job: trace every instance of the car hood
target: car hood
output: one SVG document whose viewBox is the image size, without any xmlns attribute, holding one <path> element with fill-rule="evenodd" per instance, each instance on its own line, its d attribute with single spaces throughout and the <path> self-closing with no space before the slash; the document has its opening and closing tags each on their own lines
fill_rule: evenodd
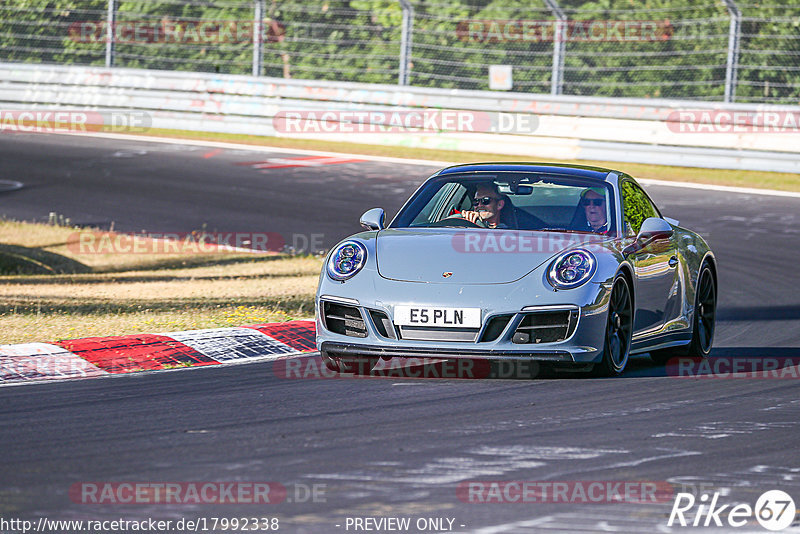
<svg viewBox="0 0 800 534">
<path fill-rule="evenodd" d="M 384 278 L 401 281 L 452 284 L 496 284 L 512 282 L 518 280 L 548 261 L 560 252 L 591 240 L 595 243 L 605 240 L 599 236 L 571 233 L 451 228 L 422 228 L 418 229 L 389 229 L 378 232 L 376 244 L 376 255 L 379 274 Z"/>
</svg>

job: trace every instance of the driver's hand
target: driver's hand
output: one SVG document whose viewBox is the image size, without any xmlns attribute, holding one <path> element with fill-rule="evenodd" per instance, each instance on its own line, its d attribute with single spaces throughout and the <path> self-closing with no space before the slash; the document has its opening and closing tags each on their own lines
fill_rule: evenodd
<svg viewBox="0 0 800 534">
<path fill-rule="evenodd" d="M 463 218 L 474 224 L 482 224 L 482 219 L 477 211 L 463 211 L 461 214 Z"/>
</svg>

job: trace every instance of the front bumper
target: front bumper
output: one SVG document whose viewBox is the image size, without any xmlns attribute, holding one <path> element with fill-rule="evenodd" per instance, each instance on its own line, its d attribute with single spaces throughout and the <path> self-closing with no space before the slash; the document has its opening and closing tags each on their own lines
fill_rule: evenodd
<svg viewBox="0 0 800 534">
<path fill-rule="evenodd" d="M 372 312 L 382 312 L 393 322 L 393 305 L 374 299 L 353 299 L 352 306 L 358 309 L 365 327 L 358 337 L 334 332 L 327 328 L 321 316 L 321 301 L 330 297 L 316 298 L 317 348 L 333 356 L 343 356 L 355 358 L 371 358 L 382 357 L 386 359 L 397 357 L 414 358 L 517 360 L 569 363 L 590 363 L 600 361 L 604 342 L 609 292 L 604 284 L 587 284 L 583 291 L 568 293 L 579 302 L 565 304 L 552 301 L 545 303 L 546 307 L 575 308 L 578 312 L 577 324 L 569 337 L 559 342 L 516 343 L 512 340 L 517 328 L 522 324 L 530 306 L 539 307 L 544 306 L 541 300 L 523 302 L 511 309 L 483 306 L 481 330 L 474 341 L 437 341 L 402 339 L 381 332 L 374 320 Z M 499 315 L 513 315 L 500 335 L 490 341 L 480 341 L 489 321 Z M 476 301 L 462 295 L 462 299 L 446 298 L 441 300 L 426 299 L 425 305 L 467 305 Z M 568 292 L 560 292 L 558 296 L 566 296 Z"/>
<path fill-rule="evenodd" d="M 471 348 L 457 349 L 437 347 L 418 347 L 406 345 L 399 346 L 387 345 L 371 345 L 356 343 L 346 343 L 331 341 L 323 341 L 320 345 L 320 350 L 330 354 L 353 357 L 372 358 L 380 357 L 385 358 L 401 357 L 410 358 L 468 358 L 498 360 L 531 360 L 557 362 L 576 362 L 573 356 L 569 351 L 563 350 L 525 352 L 510 350 L 491 350 Z"/>
</svg>

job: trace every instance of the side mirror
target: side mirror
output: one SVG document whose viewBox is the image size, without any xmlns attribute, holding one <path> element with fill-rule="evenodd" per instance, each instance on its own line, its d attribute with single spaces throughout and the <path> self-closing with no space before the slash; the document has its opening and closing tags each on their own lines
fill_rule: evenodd
<svg viewBox="0 0 800 534">
<path fill-rule="evenodd" d="M 366 230 L 382 230 L 384 227 L 385 214 L 383 208 L 374 208 L 365 212 L 360 219 L 360 223 Z"/>
<path fill-rule="evenodd" d="M 669 222 L 663 219 L 655 217 L 650 217 L 644 221 L 638 234 L 636 240 L 641 243 L 660 238 L 667 238 L 673 236 L 673 229 Z"/>
</svg>

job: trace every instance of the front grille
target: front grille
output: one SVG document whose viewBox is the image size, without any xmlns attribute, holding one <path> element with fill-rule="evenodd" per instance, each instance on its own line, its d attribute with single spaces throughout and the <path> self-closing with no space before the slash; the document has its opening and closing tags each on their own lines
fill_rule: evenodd
<svg viewBox="0 0 800 534">
<path fill-rule="evenodd" d="M 488 342 L 495 341 L 502 333 L 512 318 L 513 314 L 503 315 L 492 317 L 488 322 L 480 340 L 482 342 Z"/>
<path fill-rule="evenodd" d="M 397 339 L 396 333 L 393 324 L 385 313 L 377 310 L 369 310 L 370 316 L 379 334 L 384 337 L 392 339 Z"/>
<path fill-rule="evenodd" d="M 532 344 L 558 342 L 570 338 L 577 324 L 578 310 L 555 310 L 526 313 L 517 327 L 512 338 L 512 342 L 518 344 Z"/>
<path fill-rule="evenodd" d="M 478 333 L 478 329 L 472 328 L 441 328 L 429 327 L 407 326 L 399 326 L 401 339 L 411 340 L 432 341 L 474 342 Z"/>
<path fill-rule="evenodd" d="M 365 323 L 361 314 L 358 308 L 334 303 L 326 301 L 321 301 L 322 312 L 322 316 L 325 327 L 330 331 L 339 334 L 354 337 L 359 337 L 363 338 L 367 336 Z"/>
</svg>

